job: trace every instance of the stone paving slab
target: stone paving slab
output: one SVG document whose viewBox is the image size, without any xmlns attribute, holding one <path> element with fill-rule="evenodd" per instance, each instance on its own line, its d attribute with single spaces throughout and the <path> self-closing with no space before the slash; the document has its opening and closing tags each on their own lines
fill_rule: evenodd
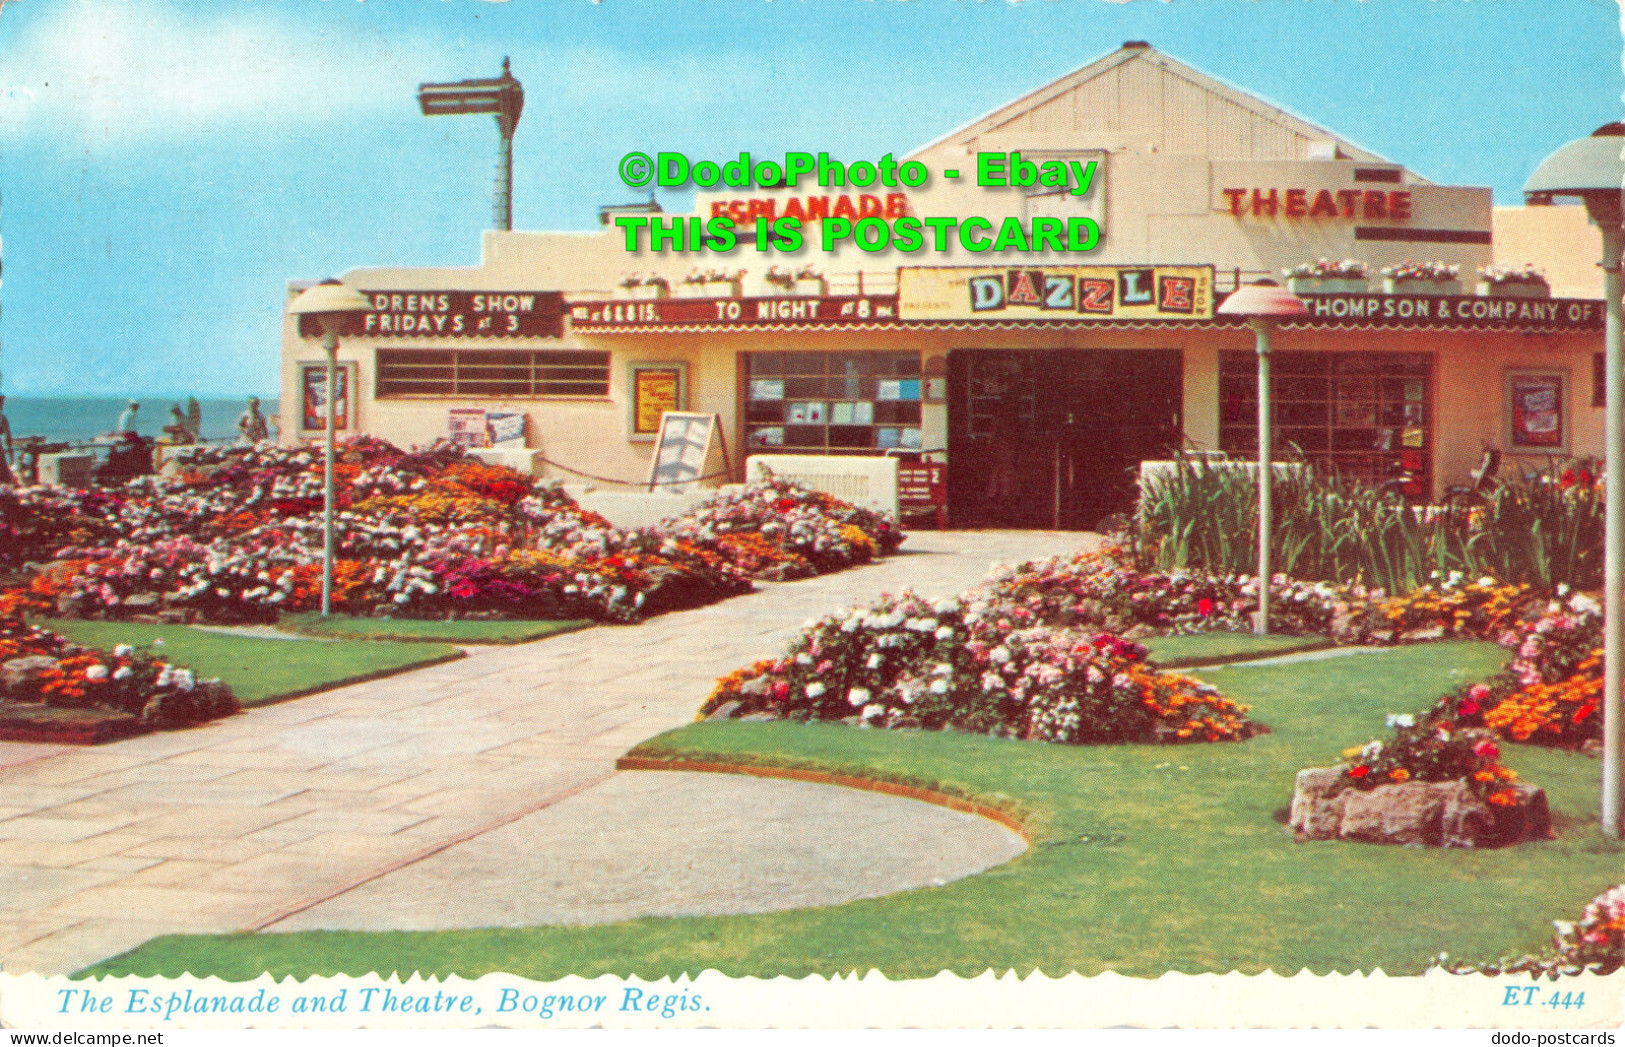
<svg viewBox="0 0 1625 1047">
<path fill-rule="evenodd" d="M 281 921 L 265 930 L 440 930 L 466 927 L 606 923 L 648 916 L 685 916 L 764 912 L 836 904 L 959 879 L 1022 854 L 1026 845 L 1020 836 L 993 821 L 908 799 L 823 785 L 740 776 L 678 772 L 623 772 L 607 782 Z"/>
<path fill-rule="evenodd" d="M 1089 537 L 1045 532 L 925 532 L 909 536 L 911 552 L 833 576 L 763 586 L 752 594 L 633 626 L 596 628 L 520 645 L 479 650 L 464 659 L 254 710 L 195 729 L 142 736 L 99 747 L 42 747 L 0 742 L 0 951 L 10 972 L 69 973 L 162 933 L 240 931 L 362 891 L 388 898 L 389 910 L 438 909 L 468 885 L 453 884 L 448 894 L 404 904 L 390 894 L 436 852 L 453 861 L 478 862 L 479 840 L 568 801 L 606 827 L 622 780 L 613 760 L 636 741 L 689 722 L 717 677 L 759 658 L 776 655 L 806 620 L 910 588 L 928 597 L 955 594 L 981 581 L 991 564 L 1071 553 Z M 755 842 L 767 826 L 797 827 L 796 819 L 754 817 L 771 805 L 725 800 L 740 789 L 779 794 L 793 785 L 711 775 L 694 803 L 715 802 L 714 857 L 755 869 L 765 892 L 880 890 L 859 871 L 809 877 L 777 872 Z M 722 906 L 700 882 L 654 861 L 622 872 L 616 899 L 580 897 L 577 918 L 620 918 L 626 904 L 657 895 L 678 906 L 683 891 Z M 549 845 L 569 878 L 592 880 L 598 835 L 587 830 Z M 872 835 L 889 849 L 910 851 L 897 864 L 952 848 L 960 830 L 904 840 L 890 823 Z M 845 832 L 862 836 L 872 795 L 833 789 L 832 806 L 849 805 Z M 498 909 L 563 904 L 558 893 L 534 901 L 518 888 L 491 896 Z M 620 838 L 649 837 L 623 821 Z M 912 885 L 940 875 L 920 866 Z M 702 827 L 679 821 L 682 837 Z M 216 890 L 195 885 L 206 875 Z M 491 919 L 468 909 L 468 920 Z"/>
</svg>

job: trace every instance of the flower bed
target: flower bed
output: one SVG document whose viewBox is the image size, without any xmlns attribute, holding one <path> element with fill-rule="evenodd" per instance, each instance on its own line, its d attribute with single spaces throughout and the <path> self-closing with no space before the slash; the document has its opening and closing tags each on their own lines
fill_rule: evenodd
<svg viewBox="0 0 1625 1047">
<path fill-rule="evenodd" d="M 1109 634 L 1035 624 L 1032 611 L 972 592 L 963 599 L 929 603 L 912 594 L 885 599 L 871 608 L 850 610 L 813 622 L 781 659 L 762 661 L 723 678 L 700 711 L 701 717 L 728 718 L 755 716 L 801 720 L 834 720 L 885 728 L 947 729 L 1073 744 L 1242 740 L 1264 729 L 1246 718 L 1246 709 L 1192 678 L 1155 671 L 1146 664 L 1146 647 Z"/>
<path fill-rule="evenodd" d="M 1546 603 L 1536 617 L 1501 631 L 1500 643 L 1516 652 L 1503 670 L 1488 680 L 1444 696 L 1430 715 L 1487 727 L 1514 741 L 1573 748 L 1596 742 L 1601 737 L 1602 719 L 1599 710 L 1603 687 L 1602 616 L 1601 606 L 1588 596 L 1560 591 L 1560 597 Z"/>
<path fill-rule="evenodd" d="M 824 493 L 808 490 L 781 479 L 770 477 L 738 489 L 726 491 L 661 526 L 660 532 L 678 540 L 685 540 L 722 551 L 758 579 L 782 580 L 841 570 L 895 552 L 904 536 L 894 521 L 869 510 L 856 507 Z"/>
<path fill-rule="evenodd" d="M 1020 612 L 1015 620 L 1052 625 L 1080 626 L 1137 634 L 1250 630 L 1258 601 L 1257 579 L 1246 575 L 1219 576 L 1196 571 L 1142 571 L 1135 566 L 1132 554 L 1119 546 L 1103 550 L 1000 569 L 984 587 L 989 598 Z M 1277 574 L 1271 585 L 1271 631 L 1293 635 L 1335 634 L 1350 642 L 1367 639 L 1376 620 L 1373 600 L 1355 587 L 1298 582 Z"/>
<path fill-rule="evenodd" d="M 408 454 L 370 437 L 344 442 L 336 467 L 338 523 L 333 603 L 342 613 L 416 617 L 586 618 L 624 622 L 748 591 L 752 577 L 795 577 L 841 569 L 894 550 L 902 537 L 893 522 L 784 482 L 752 485 L 651 530 L 622 532 L 576 504 L 556 486 L 470 459 L 448 446 Z M 322 463 L 315 451 L 262 448 L 203 451 L 179 477 L 149 477 L 112 492 L 0 488 L 0 569 L 49 564 L 0 598 L 0 610 L 35 610 L 85 616 L 165 615 L 177 620 L 264 621 L 317 606 L 320 594 Z"/>
<path fill-rule="evenodd" d="M 1452 962 L 1447 954 L 1440 954 L 1433 966 L 1458 974 L 1526 974 L 1554 979 L 1585 973 L 1611 974 L 1625 966 L 1625 885 L 1612 887 L 1589 902 L 1577 921 L 1554 921 L 1555 932 L 1551 954 L 1543 956 L 1527 955 L 1485 963 Z M 1575 1000 L 1566 998 L 1576 994 L 1551 994 L 1547 999 L 1557 998 L 1560 1002 L 1547 1003 L 1553 1007 L 1584 1006 L 1584 992 Z"/>
<path fill-rule="evenodd" d="M 1441 578 L 1436 572 L 1432 580 L 1402 596 L 1388 600 L 1381 610 L 1392 629 L 1391 638 L 1396 642 L 1409 636 L 1460 636 L 1497 637 L 1526 611 L 1535 598 L 1529 585 L 1508 585 L 1486 576 L 1470 582 L 1458 571 Z"/>
<path fill-rule="evenodd" d="M 29 740 L 100 741 L 107 737 L 182 727 L 234 713 L 240 708 L 229 687 L 217 680 L 198 681 L 191 671 L 122 644 L 105 653 L 70 643 L 60 635 L 36 628 L 13 617 L 0 619 L 0 738 Z"/>
</svg>

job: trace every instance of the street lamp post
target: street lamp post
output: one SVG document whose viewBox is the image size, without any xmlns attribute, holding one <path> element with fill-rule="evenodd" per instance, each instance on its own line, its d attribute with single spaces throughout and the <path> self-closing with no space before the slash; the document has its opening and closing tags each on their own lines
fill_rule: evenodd
<svg viewBox="0 0 1625 1047">
<path fill-rule="evenodd" d="M 1622 692 L 1625 676 L 1625 550 L 1625 378 L 1625 355 L 1622 351 L 1621 255 L 1625 240 L 1622 188 L 1625 184 L 1625 125 L 1611 122 L 1587 137 L 1566 144 L 1541 162 L 1524 187 L 1528 204 L 1551 204 L 1556 196 L 1579 197 L 1602 234 L 1605 310 L 1605 437 L 1604 493 L 1605 503 L 1604 631 L 1605 673 L 1602 708 L 1604 741 L 1601 794 L 1601 829 L 1609 838 L 1621 838 L 1625 806 L 1625 781 L 1621 768 L 1625 713 Z"/>
<path fill-rule="evenodd" d="M 1243 317 L 1254 333 L 1258 364 L 1258 488 L 1259 496 L 1258 563 L 1259 606 L 1254 625 L 1254 634 L 1267 635 L 1269 630 L 1269 594 L 1271 577 L 1272 459 L 1270 355 L 1272 330 L 1279 321 L 1309 316 L 1303 301 L 1289 291 L 1266 279 L 1240 288 L 1231 294 L 1216 311 L 1219 315 Z"/>
<path fill-rule="evenodd" d="M 321 329 L 326 360 L 325 424 L 324 441 L 324 481 L 323 552 L 321 594 L 321 616 L 330 615 L 335 543 L 334 515 L 335 499 L 335 414 L 337 355 L 340 331 L 348 317 L 371 310 L 371 301 L 339 281 L 329 279 L 302 292 L 288 306 L 289 314 L 311 317 Z"/>
</svg>

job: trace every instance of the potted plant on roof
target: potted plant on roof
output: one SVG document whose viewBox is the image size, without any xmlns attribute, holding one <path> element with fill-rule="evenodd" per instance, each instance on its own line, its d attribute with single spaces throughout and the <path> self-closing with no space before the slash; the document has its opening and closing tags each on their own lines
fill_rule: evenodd
<svg viewBox="0 0 1625 1047">
<path fill-rule="evenodd" d="M 1303 263 L 1281 272 L 1287 277 L 1289 290 L 1295 294 L 1362 294 L 1367 291 L 1366 268 L 1362 262 L 1351 259 L 1334 261 L 1322 258 L 1312 263 Z"/>
<path fill-rule="evenodd" d="M 1548 298 L 1551 294 L 1551 289 L 1543 273 L 1531 266 L 1518 267 L 1505 267 L 1492 265 L 1479 268 L 1479 280 L 1477 286 L 1477 295 L 1484 296 L 1526 298 Z"/>
<path fill-rule="evenodd" d="M 696 267 L 688 272 L 677 286 L 676 295 L 680 298 L 693 298 L 706 297 L 708 293 L 707 284 L 709 277 L 709 270 Z"/>
<path fill-rule="evenodd" d="M 760 274 L 747 274 L 745 281 L 746 295 L 751 297 L 766 296 L 781 296 L 793 293 L 794 275 L 788 270 L 775 265 Z"/>
<path fill-rule="evenodd" d="M 1439 262 L 1423 263 L 1407 260 L 1399 265 L 1383 267 L 1380 271 L 1383 281 L 1383 289 L 1386 294 L 1436 295 L 1458 295 L 1462 293 L 1458 266 Z"/>
<path fill-rule="evenodd" d="M 739 296 L 745 270 L 732 271 L 717 269 L 706 271 L 704 284 L 706 297 L 722 297 L 729 298 Z"/>
<path fill-rule="evenodd" d="M 827 291 L 827 283 L 822 274 L 812 265 L 808 264 L 804 266 L 794 274 L 793 287 L 793 294 L 800 296 L 823 297 Z"/>
<path fill-rule="evenodd" d="M 639 274 L 635 273 L 624 276 L 618 286 L 619 293 L 632 299 L 659 299 L 668 297 L 670 292 L 669 283 L 665 277 L 654 273 Z"/>
</svg>

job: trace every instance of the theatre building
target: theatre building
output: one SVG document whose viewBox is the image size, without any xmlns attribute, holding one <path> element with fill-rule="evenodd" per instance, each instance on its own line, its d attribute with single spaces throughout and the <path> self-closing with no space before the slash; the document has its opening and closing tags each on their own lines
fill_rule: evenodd
<svg viewBox="0 0 1625 1047">
<path fill-rule="evenodd" d="M 737 477 L 747 454 L 916 455 L 945 463 L 950 524 L 1082 528 L 1131 505 L 1138 463 L 1192 448 L 1249 456 L 1256 450 L 1256 360 L 1252 331 L 1214 310 L 1235 287 L 1321 258 L 1363 262 L 1363 276 L 1292 281 L 1312 315 L 1274 335 L 1276 447 L 1351 477 L 1399 484 L 1419 501 L 1465 479 L 1489 447 L 1503 451 L 1503 473 L 1600 451 L 1602 420 L 1592 362 L 1601 347 L 1602 301 L 1535 285 L 1479 286 L 1479 268 L 1521 260 L 1496 256 L 1490 189 L 1441 185 L 1136 41 L 911 153 L 931 174 L 920 187 L 852 186 L 697 191 L 694 218 L 730 217 L 750 235 L 757 218 L 803 217 L 813 238 L 820 216 L 872 217 L 895 231 L 904 217 L 986 218 L 989 244 L 1011 218 L 1018 229 L 1098 227 L 1098 245 L 1082 254 L 1031 241 L 1000 251 L 970 251 L 956 233 L 944 250 L 805 249 L 789 257 L 745 243 L 731 253 L 628 252 L 625 230 L 609 223 L 589 232 L 486 232 L 478 268 L 358 269 L 342 277 L 375 303 L 342 342 L 342 425 L 405 445 L 484 436 L 541 451 L 549 476 L 646 482 L 662 410 L 715 414 Z M 289 316 L 284 323 L 282 433 L 290 442 L 320 437 L 322 346 Z M 1065 183 L 978 187 L 974 171 L 1016 169 L 1013 155 L 1066 172 Z M 1456 267 L 1460 278 L 1416 281 L 1380 274 L 1409 261 Z"/>
</svg>

